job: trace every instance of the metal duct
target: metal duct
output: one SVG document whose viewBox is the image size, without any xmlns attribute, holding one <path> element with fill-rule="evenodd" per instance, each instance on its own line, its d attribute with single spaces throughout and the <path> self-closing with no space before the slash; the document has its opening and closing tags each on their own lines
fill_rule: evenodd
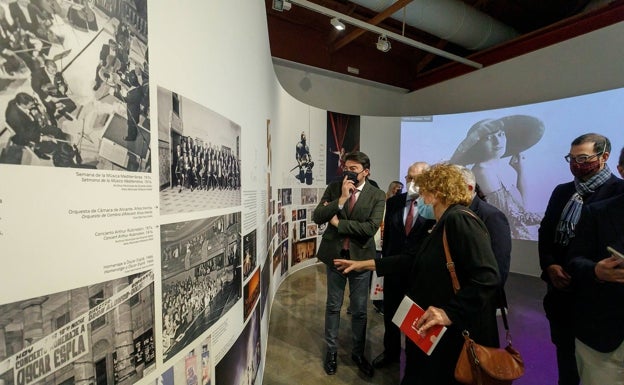
<svg viewBox="0 0 624 385">
<path fill-rule="evenodd" d="M 512 39 L 519 35 L 514 29 L 471 7 L 459 0 L 414 0 L 405 7 L 405 12 L 400 10 L 391 17 L 426 32 L 471 50 L 481 50 Z M 351 0 L 352 2 L 375 11 L 380 12 L 389 7 L 395 1 L 391 0 Z"/>
</svg>

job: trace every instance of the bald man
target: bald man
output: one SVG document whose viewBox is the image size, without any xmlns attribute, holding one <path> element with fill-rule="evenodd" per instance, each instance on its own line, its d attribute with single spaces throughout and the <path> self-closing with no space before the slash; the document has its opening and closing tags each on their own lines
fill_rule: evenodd
<svg viewBox="0 0 624 385">
<path fill-rule="evenodd" d="M 420 242 L 424 239 L 435 222 L 433 219 L 427 219 L 418 215 L 416 201 L 418 197 L 417 189 L 414 184 L 415 177 L 430 167 L 426 162 L 416 162 L 409 167 L 405 178 L 407 185 L 407 192 L 393 196 L 386 201 L 386 212 L 384 220 L 384 227 L 382 251 L 382 257 L 400 254 L 404 250 L 419 246 Z M 405 284 L 407 278 L 400 275 L 385 275 L 384 280 L 384 351 L 373 362 L 373 366 L 380 368 L 399 361 L 401 349 L 401 334 L 399 328 L 391 321 L 406 291 Z M 406 227 L 411 227 L 410 231 L 406 231 Z"/>
</svg>

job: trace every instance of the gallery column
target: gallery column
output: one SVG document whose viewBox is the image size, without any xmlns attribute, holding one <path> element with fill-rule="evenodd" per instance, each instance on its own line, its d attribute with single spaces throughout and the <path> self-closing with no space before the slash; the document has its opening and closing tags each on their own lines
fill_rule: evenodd
<svg viewBox="0 0 624 385">
<path fill-rule="evenodd" d="M 134 351 L 131 307 L 129 301 L 125 301 L 112 310 L 113 325 L 113 329 L 115 333 L 114 344 L 116 358 L 115 367 L 115 377 L 119 385 L 134 377 L 136 373 L 132 358 Z M 127 278 L 121 278 L 113 281 L 113 296 L 127 288 L 129 285 Z"/>
<path fill-rule="evenodd" d="M 74 377 L 75 385 L 92 385 L 95 381 L 95 372 L 93 358 L 93 353 L 92 349 L 88 349 L 88 352 L 82 357 L 74 362 Z M 89 296 L 88 287 L 79 288 L 71 290 L 71 301 L 70 318 L 72 322 L 80 316 L 88 312 L 89 310 Z M 91 345 L 94 346 L 96 341 L 91 341 Z"/>
<path fill-rule="evenodd" d="M 49 298 L 45 296 L 25 301 L 20 305 L 23 312 L 24 325 L 23 330 L 23 335 L 24 347 L 29 346 L 44 337 L 42 305 Z"/>
</svg>

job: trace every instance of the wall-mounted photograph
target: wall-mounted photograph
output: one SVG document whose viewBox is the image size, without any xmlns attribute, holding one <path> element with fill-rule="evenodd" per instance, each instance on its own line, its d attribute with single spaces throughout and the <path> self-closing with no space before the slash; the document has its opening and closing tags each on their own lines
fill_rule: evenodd
<svg viewBox="0 0 624 385">
<path fill-rule="evenodd" d="M 302 241 L 293 243 L 293 251 L 292 255 L 291 264 L 293 266 L 304 261 L 314 258 L 316 253 L 316 238 L 313 238 Z"/>
<path fill-rule="evenodd" d="M 161 214 L 169 214 L 237 206 L 241 204 L 241 151 L 240 147 L 241 127 L 237 124 L 209 109 L 174 92 L 158 86 L 158 117 L 160 206 Z"/>
<path fill-rule="evenodd" d="M 57 293 L 43 295 L 33 298 L 0 306 L 0 322 L 3 326 L 3 357 L 0 363 L 0 377 L 3 383 L 19 385 L 44 384 L 58 385 L 81 383 L 92 383 L 95 377 L 102 385 L 133 384 L 155 369 L 154 294 L 154 276 L 152 270 Z"/>
<path fill-rule="evenodd" d="M 326 174 L 326 185 L 342 175 L 342 171 L 344 167 L 344 155 L 352 151 L 360 150 L 360 116 L 343 114 L 329 111 L 327 113 L 327 151 Z"/>
<path fill-rule="evenodd" d="M 240 246 L 241 212 L 197 220 L 161 225 L 162 304 L 163 330 L 162 339 L 164 360 L 168 360 L 174 355 L 185 348 L 224 315 L 241 297 L 241 263 Z"/>
<path fill-rule="evenodd" d="M 151 172 L 150 120 L 147 0 L 100 0 L 44 1 L 19 0 L 1 3 L 0 66 L 0 110 L 4 112 L 4 119 L 0 127 L 0 163 L 40 166 Z"/>
</svg>

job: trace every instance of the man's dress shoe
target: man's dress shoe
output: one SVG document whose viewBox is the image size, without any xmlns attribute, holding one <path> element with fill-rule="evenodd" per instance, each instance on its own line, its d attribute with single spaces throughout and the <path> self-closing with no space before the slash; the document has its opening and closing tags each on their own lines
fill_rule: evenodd
<svg viewBox="0 0 624 385">
<path fill-rule="evenodd" d="M 394 357 L 386 354 L 385 350 L 378 356 L 374 359 L 372 363 L 374 368 L 381 368 L 390 364 L 399 362 L 399 358 L 398 357 Z"/>
<path fill-rule="evenodd" d="M 333 375 L 336 373 L 337 367 L 337 352 L 327 352 L 324 364 L 324 368 L 325 372 L 329 375 Z"/>
<path fill-rule="evenodd" d="M 374 373 L 374 370 L 372 365 L 368 362 L 364 356 L 362 356 L 352 355 L 351 357 L 353 361 L 357 364 L 359 370 L 368 377 L 372 377 Z"/>
</svg>

